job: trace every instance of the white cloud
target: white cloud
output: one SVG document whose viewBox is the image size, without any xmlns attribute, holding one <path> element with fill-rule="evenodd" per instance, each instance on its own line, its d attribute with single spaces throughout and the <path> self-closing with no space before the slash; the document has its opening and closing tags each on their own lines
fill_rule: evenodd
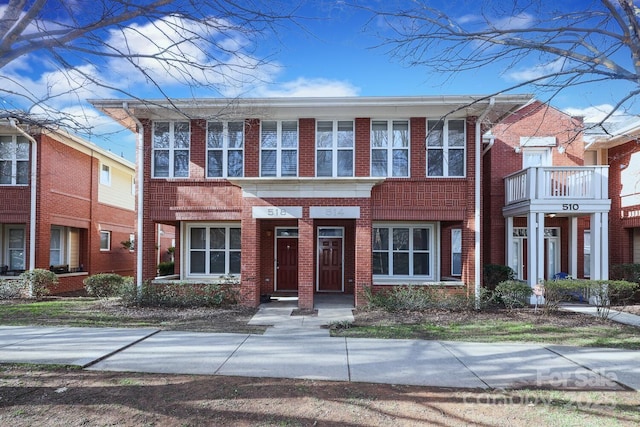
<svg viewBox="0 0 640 427">
<path fill-rule="evenodd" d="M 549 76 L 562 70 L 562 68 L 566 61 L 566 58 L 559 58 L 549 63 L 543 64 L 538 64 L 528 68 L 512 71 L 505 73 L 507 80 L 518 82 L 525 82 L 535 80 L 545 76 Z"/>
<path fill-rule="evenodd" d="M 493 27 L 499 30 L 508 30 L 523 29 L 528 28 L 532 26 L 535 20 L 533 16 L 524 12 L 519 14 L 498 19 L 492 22 Z"/>
<path fill-rule="evenodd" d="M 298 78 L 292 81 L 281 83 L 273 87 L 264 86 L 255 90 L 255 96 L 264 97 L 324 97 L 357 96 L 359 93 L 359 88 L 346 81 L 333 80 L 324 78 Z"/>
<path fill-rule="evenodd" d="M 598 123 L 605 119 L 605 117 L 613 111 L 614 106 L 610 104 L 601 104 L 599 105 L 582 108 L 576 108 L 570 107 L 563 110 L 566 113 L 573 116 L 583 117 L 585 123 Z M 609 121 L 622 121 L 627 119 L 628 117 L 619 112 L 616 112 L 607 119 Z"/>
</svg>

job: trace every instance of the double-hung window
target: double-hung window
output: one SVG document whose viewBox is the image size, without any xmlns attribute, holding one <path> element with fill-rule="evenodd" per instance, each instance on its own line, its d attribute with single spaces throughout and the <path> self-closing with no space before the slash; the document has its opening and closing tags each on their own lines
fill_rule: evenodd
<svg viewBox="0 0 640 427">
<path fill-rule="evenodd" d="M 374 225 L 372 239 L 373 256 L 372 261 L 373 274 L 377 276 L 386 276 L 390 278 L 407 279 L 413 278 L 425 280 L 434 278 L 434 226 L 422 224 L 407 224 L 387 225 Z"/>
<path fill-rule="evenodd" d="M 298 121 L 263 121 L 261 124 L 261 145 L 260 160 L 261 176 L 266 177 L 294 177 L 298 175 Z"/>
<path fill-rule="evenodd" d="M 427 149 L 427 175 L 431 177 L 465 177 L 466 139 L 465 120 L 428 120 Z"/>
<path fill-rule="evenodd" d="M 394 177 L 409 177 L 409 120 L 373 120 L 371 126 L 371 176 Z"/>
<path fill-rule="evenodd" d="M 109 165 L 102 164 L 101 166 L 100 177 L 100 184 L 108 186 L 112 185 L 111 184 L 111 170 Z"/>
<path fill-rule="evenodd" d="M 0 185 L 27 185 L 29 176 L 29 142 L 24 136 L 0 136 Z"/>
<path fill-rule="evenodd" d="M 243 177 L 243 172 L 244 122 L 209 122 L 207 126 L 207 177 Z"/>
<path fill-rule="evenodd" d="M 240 274 L 241 262 L 241 230 L 238 224 L 234 225 L 216 224 L 192 224 L 187 227 L 187 243 L 189 260 L 187 276 L 194 276 Z"/>
<path fill-rule="evenodd" d="M 7 226 L 6 230 L 5 230 L 8 237 L 7 241 L 8 261 L 8 266 L 9 270 L 25 270 L 26 261 L 25 258 L 26 241 L 25 236 L 25 228 L 21 226 Z"/>
<path fill-rule="evenodd" d="M 68 265 L 68 271 L 76 271 L 80 264 L 80 230 L 76 228 L 57 226 L 52 226 L 50 230 L 50 251 L 49 264 L 55 266 L 64 265 Z"/>
<path fill-rule="evenodd" d="M 353 176 L 354 170 L 354 125 L 353 121 L 318 121 L 316 135 L 316 176 L 321 177 L 349 177 Z"/>
<path fill-rule="evenodd" d="M 172 177 L 189 177 L 190 139 L 190 122 L 172 122 L 154 122 L 152 139 L 153 177 L 159 178 Z"/>
</svg>

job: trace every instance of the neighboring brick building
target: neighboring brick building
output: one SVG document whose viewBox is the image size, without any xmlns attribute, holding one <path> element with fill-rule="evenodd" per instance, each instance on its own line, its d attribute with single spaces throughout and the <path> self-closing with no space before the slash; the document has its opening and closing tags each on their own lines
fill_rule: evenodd
<svg viewBox="0 0 640 427">
<path fill-rule="evenodd" d="M 610 245 L 609 258 L 610 264 L 640 263 L 640 142 L 640 122 L 637 118 L 621 123 L 607 123 L 607 134 L 593 134 L 589 136 L 588 152 L 592 152 L 594 161 L 605 162 L 609 165 L 609 192 L 612 202 L 609 229 Z"/>
<path fill-rule="evenodd" d="M 363 304 L 363 288 L 385 289 L 398 284 L 443 284 L 458 292 L 477 293 L 481 279 L 480 181 L 481 135 L 495 123 L 530 100 L 530 96 L 504 96 L 492 98 L 470 97 L 283 98 L 227 100 L 214 99 L 141 102 L 132 100 L 91 100 L 95 106 L 138 134 L 139 170 L 139 236 L 137 283 L 156 277 L 158 223 L 175 227 L 175 278 L 196 283 L 218 281 L 225 275 L 239 276 L 242 301 L 246 305 L 258 306 L 261 294 L 296 294 L 300 308 L 313 308 L 315 293 L 332 292 L 354 295 L 354 305 Z"/>
<path fill-rule="evenodd" d="M 494 127 L 485 138 L 488 142 L 483 155 L 484 238 L 483 243 L 484 263 L 512 266 L 520 280 L 526 280 L 533 285 L 541 279 L 552 279 L 559 272 L 575 277 L 608 278 L 608 265 L 606 258 L 608 240 L 607 229 L 610 202 L 607 192 L 608 166 L 584 166 L 583 124 L 581 119 L 570 116 L 535 100 Z"/>
<path fill-rule="evenodd" d="M 130 276 L 134 274 L 134 253 L 120 243 L 133 239 L 135 228 L 134 164 L 74 135 L 65 132 L 36 129 L 5 121 L 0 123 L 0 262 L 2 278 L 11 278 L 28 269 L 41 268 L 56 271 L 60 284 L 55 293 L 73 292 L 83 289 L 83 279 L 89 275 L 104 272 L 112 272 Z"/>
</svg>

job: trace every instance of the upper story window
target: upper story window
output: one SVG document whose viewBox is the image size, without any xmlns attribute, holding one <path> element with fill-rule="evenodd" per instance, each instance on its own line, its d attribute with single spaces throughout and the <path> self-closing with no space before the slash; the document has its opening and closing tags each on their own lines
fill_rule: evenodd
<svg viewBox="0 0 640 427">
<path fill-rule="evenodd" d="M 408 120 L 373 120 L 371 134 L 371 176 L 399 177 L 409 177 L 409 124 Z"/>
<path fill-rule="evenodd" d="M 298 121 L 263 121 L 261 124 L 261 158 L 260 160 L 261 176 L 266 177 L 270 176 L 283 177 L 294 177 L 298 175 Z"/>
<path fill-rule="evenodd" d="M 207 177 L 243 177 L 243 171 L 244 122 L 209 122 L 207 126 Z"/>
<path fill-rule="evenodd" d="M 353 121 L 318 121 L 316 135 L 316 176 L 321 177 L 334 177 L 353 176 L 354 170 L 354 125 Z"/>
<path fill-rule="evenodd" d="M 109 166 L 104 164 L 102 166 L 101 164 L 100 179 L 100 184 L 106 185 L 109 186 L 111 185 L 111 171 Z"/>
<path fill-rule="evenodd" d="M 29 142 L 25 137 L 19 136 L 0 136 L 0 185 L 27 185 L 29 176 Z"/>
<path fill-rule="evenodd" d="M 550 149 L 546 148 L 523 148 L 522 150 L 523 168 L 542 166 L 551 166 L 551 160 Z"/>
<path fill-rule="evenodd" d="M 170 177 L 189 177 L 190 131 L 190 122 L 153 122 L 152 149 L 153 167 L 152 176 L 157 178 Z"/>
<path fill-rule="evenodd" d="M 465 177 L 466 141 L 466 137 L 465 120 L 428 120 L 427 149 L 427 176 L 434 177 Z"/>
</svg>

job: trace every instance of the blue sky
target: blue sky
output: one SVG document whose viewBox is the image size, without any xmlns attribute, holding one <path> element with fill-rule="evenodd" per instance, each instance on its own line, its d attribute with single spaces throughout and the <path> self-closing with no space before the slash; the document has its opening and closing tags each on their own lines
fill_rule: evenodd
<svg viewBox="0 0 640 427">
<path fill-rule="evenodd" d="M 381 48 L 374 48 L 380 41 L 375 35 L 375 31 L 385 31 L 376 21 L 368 23 L 368 31 L 363 30 L 370 16 L 363 12 L 344 6 L 341 1 L 320 0 L 307 2 L 298 13 L 310 18 L 301 21 L 304 30 L 292 25 L 278 33 L 278 39 L 268 38 L 255 45 L 233 39 L 247 54 L 257 47 L 257 54 L 270 56 L 272 63 L 267 67 L 261 67 L 255 71 L 262 82 L 222 91 L 222 95 L 265 96 L 398 96 L 476 94 L 494 93 L 514 84 L 518 77 L 532 72 L 538 64 L 533 60 L 512 70 L 499 63 L 471 72 L 450 76 L 434 74 L 422 67 L 409 67 L 393 59 Z M 122 94 L 112 90 L 91 87 L 84 82 L 72 82 L 60 78 L 58 70 L 52 69 L 36 56 L 21 59 L 1 71 L 9 76 L 19 76 L 34 94 L 43 93 L 55 82 L 54 89 L 63 94 L 70 87 L 73 91 L 50 101 L 52 107 L 87 116 L 94 132 L 84 137 L 130 160 L 134 161 L 134 134 L 121 128 L 110 119 L 96 112 L 84 101 L 89 98 L 123 98 Z M 565 91 L 552 100 L 552 105 L 573 114 L 590 116 L 594 114 L 594 107 L 605 110 L 630 89 L 622 84 L 611 83 Z M 140 97 L 159 97 L 149 85 L 132 75 L 123 65 L 107 61 L 99 65 L 84 65 L 87 74 L 93 73 L 126 89 Z M 188 88 L 170 84 L 167 80 L 165 88 L 171 97 L 189 99 L 193 95 Z M 106 34 L 110 42 L 118 42 L 113 35 Z M 524 88 L 514 93 L 531 93 L 530 89 Z"/>
</svg>

